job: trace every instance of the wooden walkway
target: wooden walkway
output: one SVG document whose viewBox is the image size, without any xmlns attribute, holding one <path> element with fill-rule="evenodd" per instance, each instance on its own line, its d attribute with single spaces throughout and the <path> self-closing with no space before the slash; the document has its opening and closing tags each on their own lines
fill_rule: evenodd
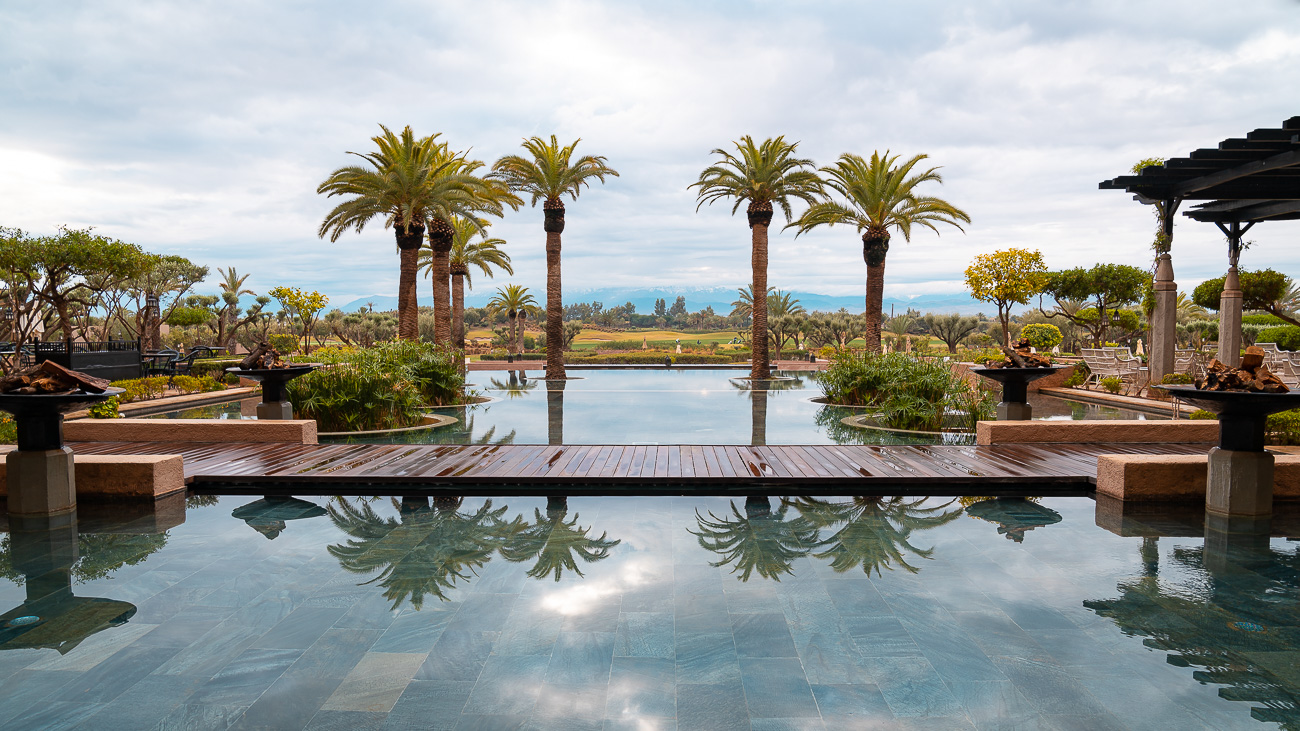
<svg viewBox="0 0 1300 731">
<path fill-rule="evenodd" d="M 70 444 L 78 454 L 182 454 L 186 478 L 191 487 L 259 491 L 276 486 L 302 493 L 307 489 L 324 493 L 362 488 L 385 489 L 453 488 L 464 494 L 535 494 L 563 485 L 567 494 L 619 491 L 634 494 L 728 493 L 770 487 L 788 488 L 801 493 L 839 494 L 887 489 L 889 494 L 930 493 L 958 495 L 1049 488 L 1059 491 L 1088 492 L 1095 481 L 1098 454 L 1205 454 L 1211 445 L 1165 444 L 1060 444 L 972 446 L 715 446 L 519 445 L 497 446 L 391 445 L 307 445 L 280 443 L 145 443 L 101 442 Z"/>
</svg>

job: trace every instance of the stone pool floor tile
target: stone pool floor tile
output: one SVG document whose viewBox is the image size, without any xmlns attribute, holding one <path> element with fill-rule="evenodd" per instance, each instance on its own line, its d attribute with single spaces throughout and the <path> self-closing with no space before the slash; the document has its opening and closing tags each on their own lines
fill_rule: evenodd
<svg viewBox="0 0 1300 731">
<path fill-rule="evenodd" d="M 575 684 L 543 683 L 531 716 L 534 720 L 543 719 L 553 723 L 560 719 L 567 719 L 599 722 L 604 718 L 609 685 L 605 683 Z"/>
<path fill-rule="evenodd" d="M 797 658 L 740 659 L 741 674 L 750 718 L 814 718 L 819 716 L 817 704 Z"/>
<path fill-rule="evenodd" d="M 295 731 L 302 728 L 321 708 L 343 681 L 339 679 L 325 679 L 300 676 L 281 676 L 232 724 L 231 729 L 280 729 Z"/>
<path fill-rule="evenodd" d="M 614 657 L 606 695 L 605 719 L 618 719 L 647 717 L 660 718 L 673 718 L 676 714 L 676 690 L 674 662 L 666 659 Z"/>
<path fill-rule="evenodd" d="M 178 706 L 186 702 L 204 681 L 198 678 L 186 676 L 149 675 L 133 685 L 112 701 L 106 704 L 77 726 L 79 731 L 119 731 L 123 729 L 152 728 Z"/>
<path fill-rule="evenodd" d="M 827 731 L 827 727 L 820 718 L 756 718 L 751 720 L 750 731 Z M 831 727 L 837 729 L 847 728 L 843 724 Z"/>
<path fill-rule="evenodd" d="M 798 656 L 784 614 L 776 612 L 760 614 L 730 614 L 737 655 L 742 658 L 792 658 Z"/>
<path fill-rule="evenodd" d="M 707 684 L 678 684 L 677 689 L 677 720 L 679 729 L 697 731 L 744 731 L 751 728 L 744 690 L 738 679 L 731 683 Z"/>
<path fill-rule="evenodd" d="M 418 680 L 473 681 L 478 678 L 487 659 L 492 653 L 499 634 L 495 632 L 470 632 L 450 628 L 444 631 L 415 676 Z"/>
<path fill-rule="evenodd" d="M 615 637 L 614 653 L 615 657 L 642 657 L 672 659 L 675 653 L 674 626 L 674 618 L 671 612 L 625 612 L 620 614 Z"/>
<path fill-rule="evenodd" d="M 496 655 L 489 657 L 467 701 L 463 713 L 491 716 L 523 715 L 526 719 L 536 703 L 546 678 L 548 665 L 551 659 L 544 656 L 517 656 L 505 657 Z"/>
<path fill-rule="evenodd" d="M 474 686 L 472 681 L 453 682 L 413 680 L 404 690 L 386 718 L 385 729 L 426 729 L 430 731 L 448 731 L 454 728 Z"/>
<path fill-rule="evenodd" d="M 675 653 L 676 675 L 678 684 L 740 682 L 740 672 L 733 637 L 730 633 L 679 634 L 676 639 Z"/>
<path fill-rule="evenodd" d="M 557 638 L 545 675 L 546 683 L 576 684 L 608 683 L 615 641 L 614 633 L 586 632 L 562 632 Z"/>
<path fill-rule="evenodd" d="M 199 729 L 226 729 L 243 713 L 246 707 L 234 706 L 236 707 L 193 704 L 186 703 L 177 707 L 170 713 L 155 727 L 155 731 L 195 731 Z"/>
<path fill-rule="evenodd" d="M 322 710 L 334 710 L 384 712 L 390 711 L 417 671 L 428 657 L 422 654 L 380 653 L 368 652 L 332 693 L 322 706 Z"/>
<path fill-rule="evenodd" d="M 387 720 L 387 714 L 379 713 L 348 711 L 320 711 L 313 716 L 304 728 L 307 731 L 382 731 Z"/>
<path fill-rule="evenodd" d="M 962 707 L 932 666 L 924 657 L 885 657 L 873 659 L 877 685 L 894 715 L 900 717 L 942 717 L 963 713 Z"/>
<path fill-rule="evenodd" d="M 467 714 L 461 716 L 455 728 L 456 731 L 523 731 L 529 719 L 527 715 L 489 715 Z"/>
</svg>

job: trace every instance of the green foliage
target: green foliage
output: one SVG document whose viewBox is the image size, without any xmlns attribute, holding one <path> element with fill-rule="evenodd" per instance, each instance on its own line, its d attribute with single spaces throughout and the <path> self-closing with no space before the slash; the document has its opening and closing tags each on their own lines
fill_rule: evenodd
<svg viewBox="0 0 1300 731">
<path fill-rule="evenodd" d="M 115 396 L 101 402 L 91 405 L 88 409 L 88 417 L 98 419 L 106 419 L 118 418 L 122 415 L 119 412 L 119 399 Z"/>
<path fill-rule="evenodd" d="M 195 360 L 191 367 L 190 374 L 197 377 L 210 376 L 215 379 L 224 381 L 227 375 L 225 371 L 226 368 L 238 366 L 240 362 L 240 358 L 221 358 L 219 359 L 205 359 Z"/>
<path fill-rule="evenodd" d="M 1082 362 L 1077 364 L 1071 374 L 1063 381 L 1063 386 L 1071 388 L 1076 388 L 1083 385 L 1091 374 L 1090 369 L 1087 364 Z"/>
<path fill-rule="evenodd" d="M 1279 349 L 1293 351 L 1300 350 L 1300 327 L 1291 325 L 1268 327 L 1260 332 L 1256 338 L 1256 343 L 1276 343 Z"/>
<path fill-rule="evenodd" d="M 1028 340 L 1033 347 L 1039 350 L 1048 350 L 1061 344 L 1063 337 L 1061 331 L 1056 325 L 1040 323 L 1025 325 L 1020 332 L 1020 337 Z"/>
<path fill-rule="evenodd" d="M 127 403 L 160 397 L 167 389 L 169 379 L 165 376 L 155 376 L 146 378 L 115 381 L 110 384 L 113 388 L 121 388 L 125 391 L 117 397 L 121 403 Z"/>
<path fill-rule="evenodd" d="M 1267 326 L 1281 326 L 1290 324 L 1276 316 L 1271 314 L 1249 314 L 1242 316 L 1241 320 L 1243 324 L 1251 324 Z"/>
<path fill-rule="evenodd" d="M 1183 373 L 1170 373 L 1163 376 L 1161 380 L 1161 384 L 1168 385 L 1189 385 L 1195 382 L 1191 374 Z"/>
<path fill-rule="evenodd" d="M 1041 293 L 1048 283 L 1048 273 L 1040 252 L 1013 248 L 976 256 L 972 263 L 965 271 L 965 282 L 975 299 L 996 305 L 1004 333 L 1008 328 L 1010 308 L 1016 304 L 1025 304 L 1033 297 Z"/>
<path fill-rule="evenodd" d="M 287 383 L 286 392 L 299 418 L 317 419 L 321 431 L 354 431 L 405 427 L 419 424 L 426 406 L 439 406 L 460 402 L 465 383 L 458 366 L 459 351 L 445 350 L 429 344 L 412 341 L 399 341 L 361 350 L 317 351 L 318 359 L 326 366 Z"/>
<path fill-rule="evenodd" d="M 1291 282 L 1289 277 L 1272 269 L 1265 269 L 1256 271 L 1239 271 L 1240 284 L 1243 295 L 1242 305 L 1245 310 L 1263 310 L 1278 314 L 1274 309 L 1275 303 L 1286 298 Z M 1193 290 L 1193 300 L 1198 305 L 1212 311 L 1218 311 L 1226 277 L 1221 276 L 1201 283 Z"/>
<path fill-rule="evenodd" d="M 167 324 L 174 327 L 187 327 L 204 324 L 212 320 L 213 314 L 209 309 L 201 307 L 180 306 L 175 308 L 166 319 Z"/>
<path fill-rule="evenodd" d="M 674 364 L 724 364 L 734 362 L 732 355 L 719 355 L 688 353 L 677 354 L 671 351 L 657 351 L 650 350 L 619 353 L 602 354 L 573 352 L 565 354 L 565 362 L 572 364 L 662 364 L 665 358 L 670 358 Z"/>
<path fill-rule="evenodd" d="M 268 341 L 270 345 L 283 355 L 287 355 L 296 352 L 300 343 L 299 338 L 295 335 L 283 333 L 269 334 Z"/>
<path fill-rule="evenodd" d="M 8 413 L 0 414 L 0 444 L 12 444 L 16 443 L 16 423 Z"/>
<path fill-rule="evenodd" d="M 1267 419 L 1266 428 L 1268 442 L 1274 445 L 1287 446 L 1300 445 L 1300 408 L 1270 415 Z"/>
<path fill-rule="evenodd" d="M 905 354 L 855 354 L 846 352 L 837 355 L 827 370 L 817 377 L 826 399 L 835 404 L 872 407 L 879 422 L 887 427 L 923 431 L 941 431 L 946 425 L 946 415 L 951 411 L 966 411 L 983 418 L 992 407 L 993 397 L 987 392 L 972 393 L 972 387 L 956 374 L 942 361 L 916 358 Z"/>
<path fill-rule="evenodd" d="M 1113 376 L 1101 378 L 1100 384 L 1106 391 L 1112 394 L 1117 394 L 1123 389 L 1123 382 L 1119 377 Z"/>
<path fill-rule="evenodd" d="M 172 379 L 172 385 L 183 394 L 204 393 L 224 390 L 225 386 L 223 382 L 211 375 L 194 376 L 178 375 Z"/>
<path fill-rule="evenodd" d="M 1188 417 L 1191 420 L 1216 420 L 1218 416 L 1211 412 L 1206 410 L 1198 409 L 1189 414 Z"/>
</svg>

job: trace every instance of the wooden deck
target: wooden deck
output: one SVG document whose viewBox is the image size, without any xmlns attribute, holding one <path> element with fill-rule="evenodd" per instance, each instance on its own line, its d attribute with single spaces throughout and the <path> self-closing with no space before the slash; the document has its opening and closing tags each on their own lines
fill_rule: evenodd
<svg viewBox="0 0 1300 731">
<path fill-rule="evenodd" d="M 495 446 L 385 445 L 308 445 L 277 443 L 149 443 L 98 442 L 69 445 L 79 454 L 182 454 L 187 482 L 194 488 L 241 492 L 292 490 L 297 493 L 434 488 L 452 488 L 463 494 L 536 494 L 564 485 L 566 494 L 625 492 L 632 494 L 732 493 L 761 488 L 781 488 L 801 493 L 841 494 L 887 490 L 889 494 L 928 493 L 954 495 L 1044 489 L 1054 492 L 1088 492 L 1095 481 L 1098 454 L 1205 454 L 1211 445 L 1165 444 L 1055 444 L 975 446 L 717 446 L 519 445 Z"/>
</svg>

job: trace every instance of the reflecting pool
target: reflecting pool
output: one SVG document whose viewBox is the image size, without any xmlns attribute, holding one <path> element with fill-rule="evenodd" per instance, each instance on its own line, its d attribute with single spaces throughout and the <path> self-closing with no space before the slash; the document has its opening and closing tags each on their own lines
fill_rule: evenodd
<svg viewBox="0 0 1300 731">
<path fill-rule="evenodd" d="M 740 370 L 663 369 L 573 370 L 574 379 L 552 382 L 509 371 L 471 371 L 471 389 L 491 401 L 465 407 L 432 411 L 458 418 L 458 423 L 434 429 L 341 438 L 328 436 L 321 440 L 363 443 L 510 444 L 686 444 L 734 445 L 833 444 L 908 444 L 967 443 L 973 439 L 967 434 L 936 435 L 862 428 L 843 424 L 843 419 L 864 414 L 862 409 L 829 406 L 814 401 L 822 395 L 810 371 L 778 372 L 775 379 L 751 384 Z M 1031 402 L 1039 419 L 1128 419 L 1159 418 L 1124 410 L 1065 401 L 1035 394 Z M 254 414 L 252 404 L 232 404 L 174 412 L 165 416 L 184 418 L 238 418 Z"/>
<path fill-rule="evenodd" d="M 1296 728 L 1300 723 L 1300 561 L 1298 514 L 1275 515 L 1271 536 L 1221 533 L 1195 513 L 1126 514 L 1124 506 L 1082 498 L 1005 499 L 889 498 L 468 498 L 405 496 L 395 498 L 202 496 L 162 501 L 155 510 L 95 509 L 61 521 L 0 522 L 0 728 L 791 729 L 918 728 Z"/>
</svg>

